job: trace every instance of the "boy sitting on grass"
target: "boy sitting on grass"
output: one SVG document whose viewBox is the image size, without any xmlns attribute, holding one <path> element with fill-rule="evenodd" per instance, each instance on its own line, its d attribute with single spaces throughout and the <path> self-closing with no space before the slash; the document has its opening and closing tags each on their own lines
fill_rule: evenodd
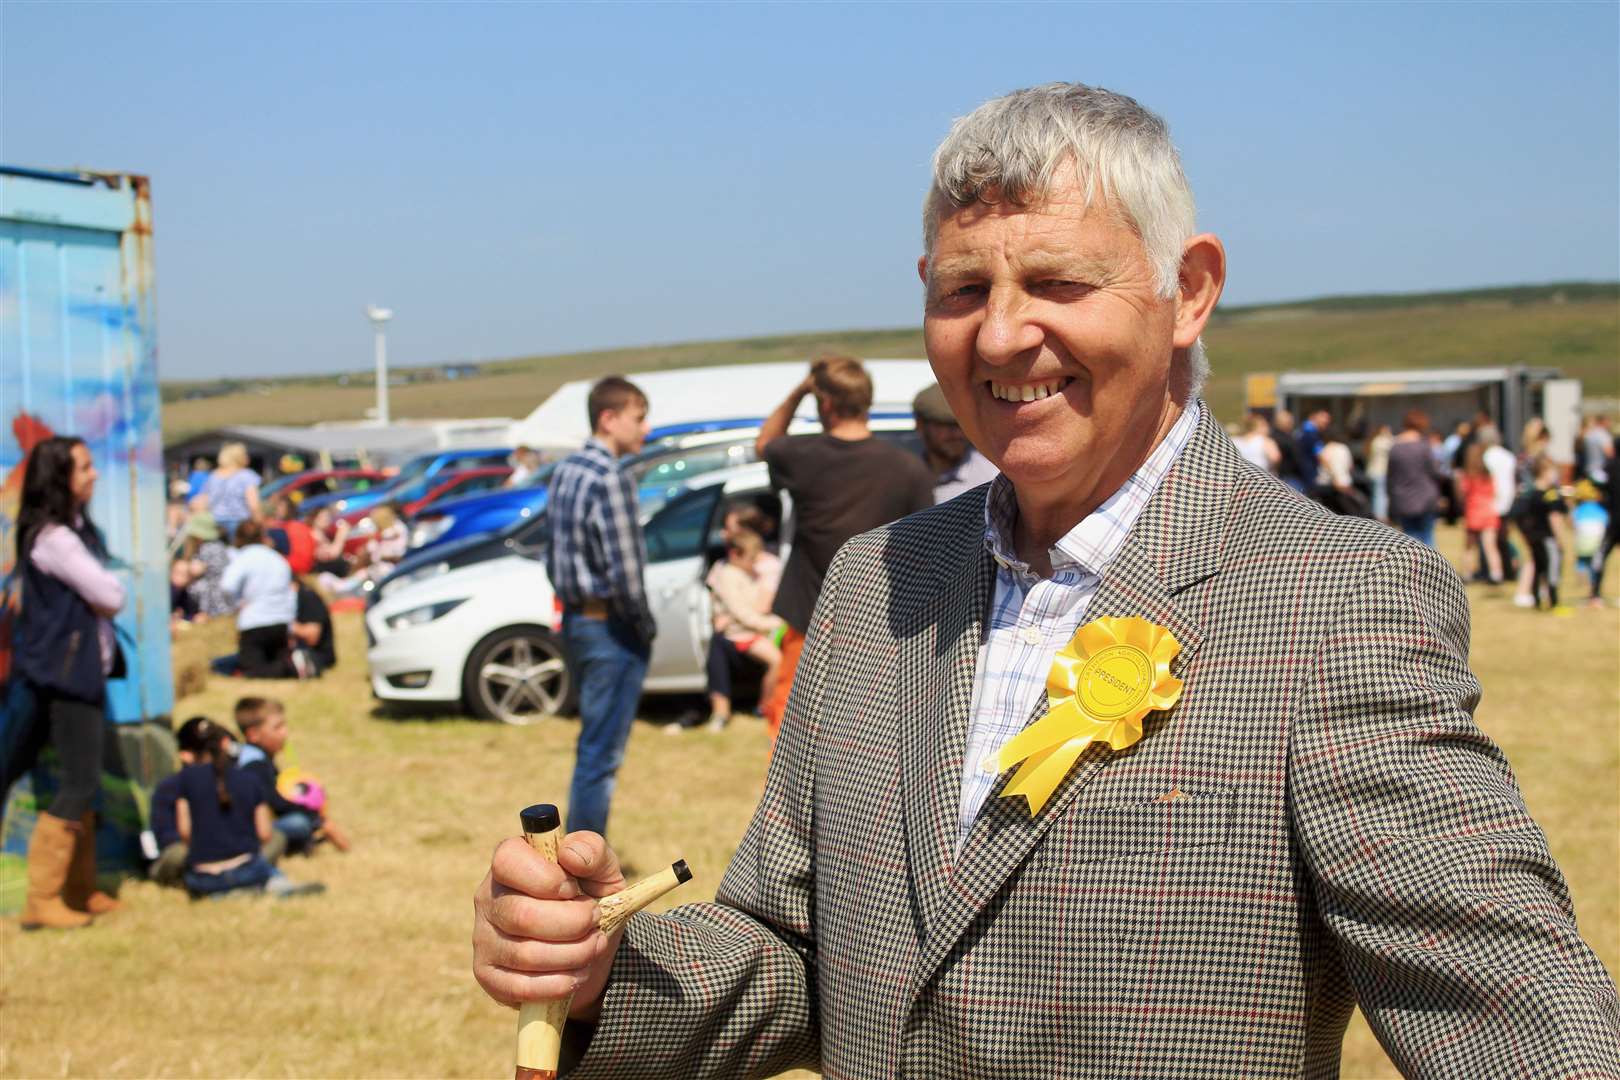
<svg viewBox="0 0 1620 1080">
<path fill-rule="evenodd" d="M 275 830 L 285 836 L 289 852 L 309 851 L 322 840 L 330 841 L 337 850 L 347 852 L 351 845 L 346 834 L 311 805 L 289 798 L 288 793 L 278 788 L 280 771 L 275 760 L 289 738 L 289 728 L 283 705 L 277 699 L 250 696 L 238 699 L 233 713 L 244 742 L 237 758 L 237 766 L 254 774 L 264 787 Z"/>
</svg>

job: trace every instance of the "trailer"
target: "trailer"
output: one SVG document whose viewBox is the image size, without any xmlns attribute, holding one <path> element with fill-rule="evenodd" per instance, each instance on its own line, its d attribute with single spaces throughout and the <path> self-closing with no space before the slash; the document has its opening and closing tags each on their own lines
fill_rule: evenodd
<svg viewBox="0 0 1620 1080">
<path fill-rule="evenodd" d="M 137 175 L 47 171 L 0 166 L 0 569 L 9 574 L 15 561 L 15 524 L 26 458 L 34 445 L 53 435 L 77 435 L 91 448 L 100 475 L 89 513 L 102 530 L 129 599 L 117 620 L 124 641 L 129 674 L 108 686 L 109 748 L 99 813 L 98 852 L 104 871 L 131 866 L 139 857 L 139 835 L 146 825 L 151 784 L 174 767 L 169 718 L 173 708 L 162 451 L 152 276 L 152 213 L 148 180 Z M 0 840 L 0 910 L 20 904 L 22 866 L 36 807 L 55 787 L 50 754 L 5 797 L 5 825 Z M 0 612 L 0 691 L 10 677 L 10 612 Z M 0 725 L 20 718 L 0 713 Z M 0 692 L 0 711 L 9 697 Z"/>
<path fill-rule="evenodd" d="M 1280 409 L 1301 417 L 1322 408 L 1344 423 L 1363 422 L 1369 432 L 1380 423 L 1398 431 L 1408 410 L 1417 408 L 1427 412 L 1434 430 L 1445 431 L 1484 412 L 1499 429 L 1506 445 L 1517 450 L 1523 425 L 1536 416 L 1548 423 L 1552 456 L 1563 463 L 1573 461 L 1574 439 L 1580 423 L 1581 387 L 1579 380 L 1562 378 L 1559 369 L 1517 365 L 1498 367 L 1318 372 L 1304 371 L 1249 375 L 1245 402 L 1250 410 L 1269 414 Z"/>
</svg>

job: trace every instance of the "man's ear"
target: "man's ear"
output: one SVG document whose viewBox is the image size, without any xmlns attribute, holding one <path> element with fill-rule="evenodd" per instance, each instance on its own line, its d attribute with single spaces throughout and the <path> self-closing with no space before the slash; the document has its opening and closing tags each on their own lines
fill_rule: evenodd
<svg viewBox="0 0 1620 1080">
<path fill-rule="evenodd" d="M 917 266 L 917 270 L 919 278 L 926 288 L 928 278 L 927 273 L 928 259 L 926 255 L 918 257 Z"/>
<path fill-rule="evenodd" d="M 1209 319 L 1223 290 L 1226 273 L 1226 255 L 1221 241 L 1213 233 L 1195 235 L 1185 243 L 1180 267 L 1173 344 L 1178 349 L 1190 348 L 1198 339 Z"/>
</svg>

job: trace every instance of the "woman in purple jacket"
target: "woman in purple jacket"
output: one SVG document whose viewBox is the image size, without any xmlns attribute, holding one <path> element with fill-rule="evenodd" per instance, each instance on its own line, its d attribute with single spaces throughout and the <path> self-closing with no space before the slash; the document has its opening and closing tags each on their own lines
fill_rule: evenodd
<svg viewBox="0 0 1620 1080">
<path fill-rule="evenodd" d="M 111 620 L 126 602 L 122 583 L 105 565 L 106 553 L 101 534 L 86 514 L 97 476 L 90 450 L 80 438 L 55 436 L 35 446 L 27 461 L 17 521 L 17 570 L 22 586 L 14 643 L 14 667 L 33 692 L 36 707 L 19 767 L 28 768 L 48 738 L 60 758 L 60 786 L 48 809 L 40 812 L 29 844 L 26 904 L 21 921 L 24 929 L 82 927 L 119 904 L 96 889 L 93 806 L 100 787 L 104 738 L 106 679 L 123 675 L 124 665 Z"/>
</svg>

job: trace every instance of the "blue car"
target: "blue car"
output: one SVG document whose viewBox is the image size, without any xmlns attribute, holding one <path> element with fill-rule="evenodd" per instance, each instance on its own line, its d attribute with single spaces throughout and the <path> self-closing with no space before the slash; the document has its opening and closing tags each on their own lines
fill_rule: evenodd
<svg viewBox="0 0 1620 1080">
<path fill-rule="evenodd" d="M 306 500 L 300 507 L 300 512 L 306 515 L 322 507 L 330 506 L 335 513 L 343 514 L 391 502 L 406 503 L 427 493 L 435 479 L 450 471 L 505 463 L 511 452 L 508 448 L 492 448 L 468 448 L 436 451 L 413 458 L 386 484 L 372 486 L 368 489 L 342 491 Z"/>
<path fill-rule="evenodd" d="M 542 510 L 546 504 L 549 478 L 555 464 L 540 469 L 528 484 L 439 501 L 422 511 L 412 520 L 409 543 L 412 555 L 435 549 L 471 536 L 500 531 L 517 521 L 527 519 Z"/>
</svg>

